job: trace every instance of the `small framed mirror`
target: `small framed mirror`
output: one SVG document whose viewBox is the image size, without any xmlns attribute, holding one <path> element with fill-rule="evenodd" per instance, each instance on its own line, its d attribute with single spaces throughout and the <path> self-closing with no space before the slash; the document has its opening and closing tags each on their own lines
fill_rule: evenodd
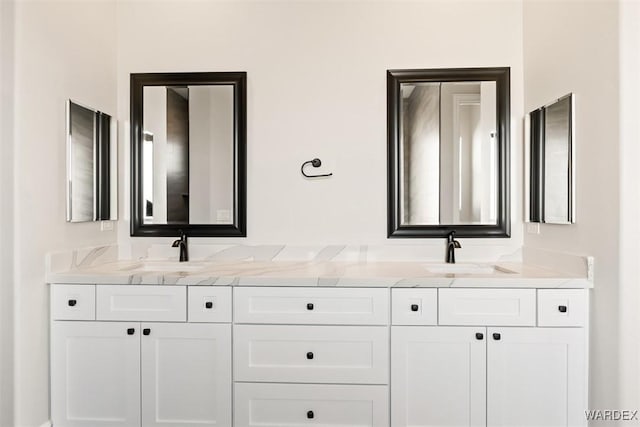
<svg viewBox="0 0 640 427">
<path fill-rule="evenodd" d="M 181 231 L 190 236 L 233 237 L 246 237 L 246 72 L 196 72 L 192 73 L 157 73 L 131 74 L 131 137 L 132 143 L 131 236 L 177 236 Z"/>
<path fill-rule="evenodd" d="M 387 74 L 388 182 L 388 238 L 444 237 L 454 229 L 458 237 L 510 237 L 509 177 L 510 68 L 463 68 L 458 69 L 390 70 Z"/>
<path fill-rule="evenodd" d="M 575 156 L 574 141 L 574 124 L 575 98 L 573 94 L 568 94 L 552 102 L 529 113 L 525 125 L 526 140 L 525 159 L 525 185 L 528 190 L 526 201 L 526 222 L 533 222 L 559 224 L 570 224 L 575 222 L 574 160 Z"/>
<path fill-rule="evenodd" d="M 116 124 L 109 115 L 68 99 L 66 107 L 67 167 L 67 222 L 76 222 L 117 220 L 117 148 L 113 138 L 116 134 Z"/>
</svg>

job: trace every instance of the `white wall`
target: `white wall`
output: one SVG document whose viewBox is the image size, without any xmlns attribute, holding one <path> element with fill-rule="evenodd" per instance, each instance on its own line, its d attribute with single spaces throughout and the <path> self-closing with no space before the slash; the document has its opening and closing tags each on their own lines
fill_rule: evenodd
<svg viewBox="0 0 640 427">
<path fill-rule="evenodd" d="M 620 388 L 620 406 L 624 408 L 637 408 L 640 401 L 640 327 L 640 310 L 640 287 L 638 282 L 640 276 L 640 194 L 637 189 L 640 178 L 640 170 L 637 163 L 640 158 L 640 82 L 638 78 L 640 72 L 640 2 L 625 1 L 620 4 L 619 16 L 620 32 L 620 132 L 620 192 L 621 196 L 620 223 L 620 289 L 619 293 L 620 309 L 620 353 L 619 370 L 622 381 Z"/>
<path fill-rule="evenodd" d="M 14 196 L 13 185 L 13 142 L 14 116 L 13 112 L 14 92 L 13 84 L 14 44 L 14 1 L 1 1 L 0 6 L 0 427 L 9 427 L 13 425 L 13 380 L 14 322 L 13 315 L 14 311 L 13 294 L 14 275 L 13 266 L 13 205 L 12 201 Z"/>
<path fill-rule="evenodd" d="M 619 409 L 620 371 L 618 367 L 618 351 L 620 342 L 618 321 L 619 275 L 618 271 L 620 215 L 619 169 L 620 165 L 619 122 L 618 5 L 617 1 L 561 1 L 545 2 L 526 0 L 524 6 L 524 111 L 530 111 L 570 92 L 576 93 L 576 183 L 577 223 L 569 226 L 543 224 L 539 235 L 524 235 L 524 246 L 595 256 L 595 288 L 592 293 L 591 343 L 590 358 L 590 407 L 594 409 Z"/>
<path fill-rule="evenodd" d="M 248 71 L 248 234 L 247 243 L 325 244 L 330 243 L 375 244 L 426 244 L 425 257 L 442 259 L 444 252 L 442 239 L 386 240 L 386 69 L 411 68 L 512 66 L 512 239 L 463 239 L 459 259 L 485 259 L 516 251 L 522 244 L 521 180 L 522 54 L 522 4 L 513 1 L 329 2 L 146 2 L 124 1 L 118 3 L 118 117 L 121 122 L 129 121 L 129 73 L 155 71 Z M 121 195 L 121 215 L 128 218 L 129 134 L 123 131 L 121 167 L 125 191 Z M 306 181 L 300 174 L 300 164 L 315 157 L 323 159 L 323 171 L 335 173 L 329 180 Z M 128 224 L 122 224 L 119 242 L 129 243 Z"/>
<path fill-rule="evenodd" d="M 99 223 L 67 224 L 65 220 L 65 99 L 70 98 L 116 116 L 115 34 L 115 2 L 18 1 L 16 5 L 15 38 L 15 157 L 15 215 L 14 222 L 16 351 L 15 356 L 15 427 L 37 427 L 49 419 L 48 402 L 48 289 L 45 283 L 44 259 L 47 251 L 116 242 L 116 232 L 101 232 Z"/>
</svg>

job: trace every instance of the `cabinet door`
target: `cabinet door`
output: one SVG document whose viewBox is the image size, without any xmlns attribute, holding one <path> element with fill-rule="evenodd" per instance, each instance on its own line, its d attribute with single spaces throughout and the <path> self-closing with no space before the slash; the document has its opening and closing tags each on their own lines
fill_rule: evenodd
<svg viewBox="0 0 640 427">
<path fill-rule="evenodd" d="M 149 323 L 142 325 L 142 427 L 165 426 L 177 427 L 182 426 L 231 426 L 231 324 L 220 324 Z"/>
<path fill-rule="evenodd" d="M 487 421 L 489 426 L 503 426 L 507 427 L 522 426 L 550 427 L 586 425 L 584 411 L 586 407 L 586 370 L 585 366 L 584 329 L 576 328 L 490 328 L 488 332 L 489 338 L 487 353 L 488 376 L 487 381 Z"/>
<path fill-rule="evenodd" d="M 393 326 L 392 330 L 391 347 L 391 423 L 393 427 L 416 426 L 442 427 L 447 426 L 484 426 L 486 410 L 486 343 L 485 328 L 461 327 L 419 327 L 415 326 L 397 327 Z"/>
<path fill-rule="evenodd" d="M 57 427 L 140 427 L 140 334 L 139 323 L 77 322 L 54 321 L 51 330 L 51 408 L 53 424 Z"/>
</svg>

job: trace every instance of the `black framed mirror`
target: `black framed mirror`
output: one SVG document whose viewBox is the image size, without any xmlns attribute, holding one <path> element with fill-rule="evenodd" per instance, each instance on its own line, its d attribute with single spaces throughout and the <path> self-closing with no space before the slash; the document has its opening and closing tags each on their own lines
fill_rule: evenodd
<svg viewBox="0 0 640 427">
<path fill-rule="evenodd" d="M 246 72 L 195 72 L 191 73 L 150 73 L 130 74 L 131 104 L 131 236 L 177 236 L 182 231 L 189 236 L 204 237 L 246 237 Z"/>
<path fill-rule="evenodd" d="M 388 238 L 444 237 L 454 229 L 457 237 L 484 237 L 505 238 L 510 236 L 509 155 L 510 91 L 510 68 L 506 67 L 487 68 L 424 69 L 420 70 L 387 70 L 388 188 Z"/>
</svg>

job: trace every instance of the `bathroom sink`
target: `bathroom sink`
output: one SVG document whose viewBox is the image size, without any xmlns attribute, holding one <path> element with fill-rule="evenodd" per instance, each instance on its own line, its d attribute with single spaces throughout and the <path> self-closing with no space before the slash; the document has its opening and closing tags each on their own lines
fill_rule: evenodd
<svg viewBox="0 0 640 427">
<path fill-rule="evenodd" d="M 145 262 L 123 269 L 128 271 L 143 272 L 194 272 L 202 270 L 207 265 L 200 263 L 181 262 L 171 261 L 157 261 L 155 262 Z"/>
<path fill-rule="evenodd" d="M 443 263 L 436 263 L 432 264 L 425 264 L 425 268 L 430 272 L 436 274 L 483 274 L 506 273 L 513 273 L 512 271 L 495 265 L 476 263 L 457 263 L 453 264 Z"/>
</svg>

